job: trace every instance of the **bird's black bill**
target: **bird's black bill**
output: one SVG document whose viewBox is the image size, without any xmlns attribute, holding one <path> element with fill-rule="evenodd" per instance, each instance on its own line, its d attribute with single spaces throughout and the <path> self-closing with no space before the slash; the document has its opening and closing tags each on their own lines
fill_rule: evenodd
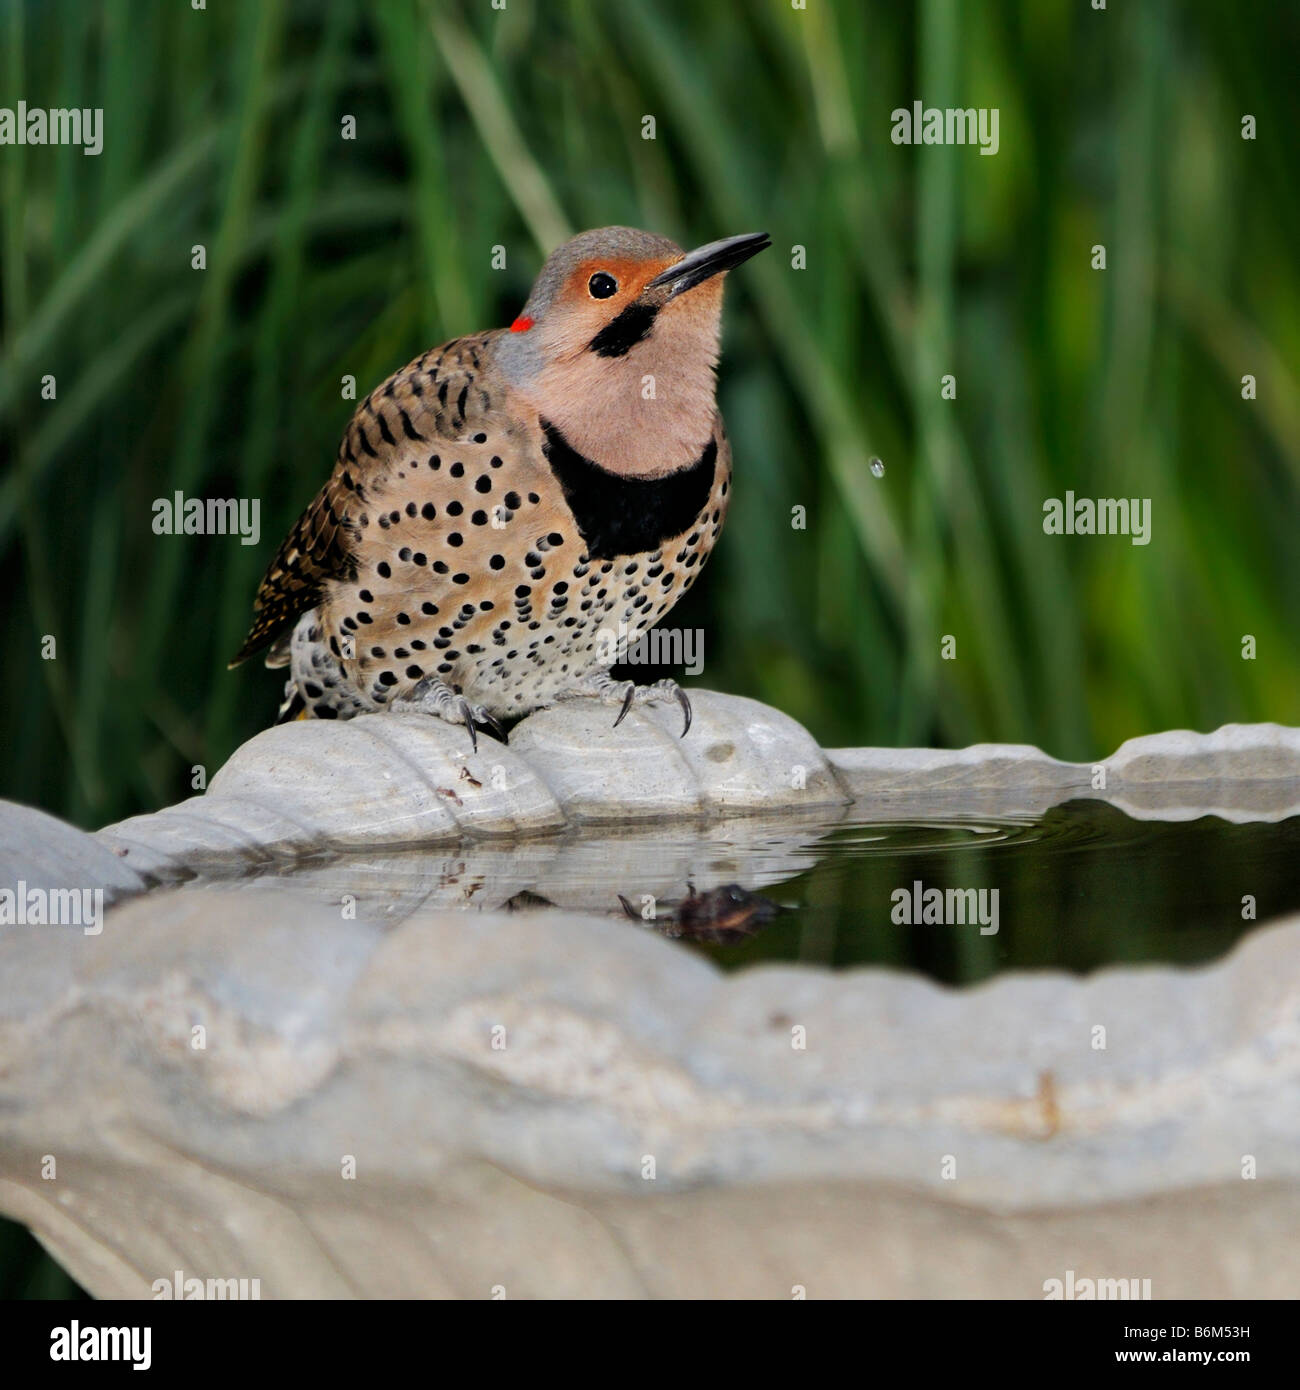
<svg viewBox="0 0 1300 1390">
<path fill-rule="evenodd" d="M 647 285 L 647 289 L 670 287 L 669 299 L 690 289 L 715 275 L 739 265 L 770 245 L 772 240 L 767 233 L 753 233 L 727 238 L 704 245 L 690 252 L 682 259 L 659 274 Z"/>
</svg>

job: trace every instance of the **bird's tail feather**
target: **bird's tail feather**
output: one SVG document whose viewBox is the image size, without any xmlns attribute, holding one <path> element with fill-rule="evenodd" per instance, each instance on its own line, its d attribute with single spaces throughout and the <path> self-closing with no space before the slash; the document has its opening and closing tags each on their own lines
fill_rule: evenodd
<svg viewBox="0 0 1300 1390">
<path fill-rule="evenodd" d="M 297 719 L 310 717 L 304 698 L 293 682 L 288 682 L 285 697 L 279 708 L 276 723 L 283 724 Z"/>
</svg>

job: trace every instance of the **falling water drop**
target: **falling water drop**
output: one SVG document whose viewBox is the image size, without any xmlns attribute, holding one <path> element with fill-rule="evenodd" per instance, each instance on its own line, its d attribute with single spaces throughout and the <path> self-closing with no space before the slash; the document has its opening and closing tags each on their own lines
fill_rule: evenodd
<svg viewBox="0 0 1300 1390">
<path fill-rule="evenodd" d="M 885 466 L 881 459 L 877 457 L 872 457 L 869 462 L 870 471 L 874 477 L 879 478 L 883 477 L 885 473 Z"/>
</svg>

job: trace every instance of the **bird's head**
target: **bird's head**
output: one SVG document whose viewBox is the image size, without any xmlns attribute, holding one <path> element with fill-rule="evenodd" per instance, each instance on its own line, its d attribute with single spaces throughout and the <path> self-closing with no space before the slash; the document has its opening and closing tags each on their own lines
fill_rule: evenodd
<svg viewBox="0 0 1300 1390">
<path fill-rule="evenodd" d="M 548 259 L 524 307 L 498 348 L 498 359 L 511 384 L 586 457 L 625 476 L 659 476 L 693 463 L 709 439 L 714 417 L 714 369 L 717 362 L 723 278 L 726 272 L 771 244 L 766 234 L 749 234 L 718 240 L 685 254 L 672 240 L 632 228 L 608 227 L 585 232 L 559 247 Z"/>
</svg>

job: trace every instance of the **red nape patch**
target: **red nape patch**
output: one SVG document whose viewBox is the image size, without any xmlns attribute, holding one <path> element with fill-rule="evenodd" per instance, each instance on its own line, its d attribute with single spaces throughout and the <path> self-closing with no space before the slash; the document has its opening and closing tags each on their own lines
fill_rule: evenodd
<svg viewBox="0 0 1300 1390">
<path fill-rule="evenodd" d="M 511 325 L 511 332 L 525 332 L 529 330 L 533 327 L 534 321 L 531 317 L 525 316 L 520 316 Z"/>
</svg>

